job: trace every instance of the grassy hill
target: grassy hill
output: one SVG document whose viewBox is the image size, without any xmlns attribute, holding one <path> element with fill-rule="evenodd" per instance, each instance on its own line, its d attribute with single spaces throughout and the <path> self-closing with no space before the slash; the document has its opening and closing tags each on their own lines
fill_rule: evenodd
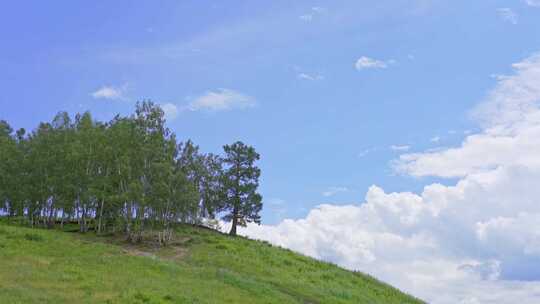
<svg viewBox="0 0 540 304">
<path fill-rule="evenodd" d="M 23 228 L 0 223 L 0 303 L 262 303 L 423 303 L 385 284 L 365 275 L 344 270 L 334 265 L 318 261 L 268 244 L 239 237 L 230 237 L 210 230 L 188 226 L 177 227 L 174 244 L 166 248 L 159 248 L 149 245 L 131 245 L 114 236 L 98 237 L 91 233 L 85 235 L 60 231 Z"/>
</svg>

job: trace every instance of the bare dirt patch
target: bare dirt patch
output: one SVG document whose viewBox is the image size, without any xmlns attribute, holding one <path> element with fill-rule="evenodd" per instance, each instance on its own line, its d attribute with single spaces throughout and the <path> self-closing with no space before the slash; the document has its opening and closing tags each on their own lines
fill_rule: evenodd
<svg viewBox="0 0 540 304">
<path fill-rule="evenodd" d="M 124 254 L 131 256 L 139 256 L 172 261 L 180 261 L 188 255 L 189 251 L 186 245 L 192 240 L 190 237 L 184 236 L 180 237 L 180 236 L 173 237 L 170 243 L 166 246 L 160 246 L 158 242 L 156 242 L 154 238 L 148 236 L 144 238 L 139 242 L 134 243 L 127 241 L 125 236 L 120 234 L 114 234 L 116 235 L 103 236 L 78 235 L 78 239 L 87 244 L 95 242 L 105 243 L 119 246 Z"/>
</svg>

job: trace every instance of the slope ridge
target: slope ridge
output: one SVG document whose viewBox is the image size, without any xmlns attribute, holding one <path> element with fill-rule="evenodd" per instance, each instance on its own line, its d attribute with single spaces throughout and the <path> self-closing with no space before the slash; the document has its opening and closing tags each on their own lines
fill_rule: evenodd
<svg viewBox="0 0 540 304">
<path fill-rule="evenodd" d="M 183 225 L 176 228 L 175 236 L 177 241 L 171 246 L 160 248 L 149 244 L 131 245 L 114 236 L 100 237 L 90 234 L 69 233 L 60 231 L 36 229 L 0 224 L 0 303 L 232 303 L 401 303 L 423 303 L 367 275 L 342 269 L 334 265 L 309 258 L 285 249 L 272 246 L 267 243 L 239 237 L 232 237 L 210 230 L 192 226 Z"/>
</svg>

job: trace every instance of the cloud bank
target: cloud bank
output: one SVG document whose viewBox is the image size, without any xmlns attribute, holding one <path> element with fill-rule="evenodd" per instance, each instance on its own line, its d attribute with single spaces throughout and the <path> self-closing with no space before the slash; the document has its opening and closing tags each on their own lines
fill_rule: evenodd
<svg viewBox="0 0 540 304">
<path fill-rule="evenodd" d="M 458 178 L 450 186 L 437 183 L 425 186 L 421 193 L 402 192 L 390 193 L 377 186 L 369 187 L 363 203 L 344 206 L 322 205 L 310 211 L 306 218 L 295 220 L 287 219 L 276 225 L 250 226 L 240 229 L 240 233 L 253 238 L 266 240 L 316 258 L 334 262 L 344 267 L 369 273 L 431 303 L 540 303 L 540 186 L 540 55 L 535 55 L 513 65 L 514 75 L 498 77 L 496 86 L 474 112 L 483 127 L 479 133 L 468 135 L 460 146 L 431 152 L 403 154 L 393 164 L 398 172 L 413 176 L 433 176 L 441 178 Z"/>
</svg>

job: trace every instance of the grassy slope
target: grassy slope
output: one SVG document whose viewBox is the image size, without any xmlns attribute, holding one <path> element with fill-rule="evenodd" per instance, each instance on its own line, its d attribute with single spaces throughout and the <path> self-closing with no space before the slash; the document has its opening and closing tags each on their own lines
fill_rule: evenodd
<svg viewBox="0 0 540 304">
<path fill-rule="evenodd" d="M 317 261 L 267 244 L 238 237 L 232 238 L 209 230 L 185 226 L 178 228 L 178 238 L 182 243 L 165 249 L 157 249 L 128 246 L 113 238 L 99 237 L 65 232 L 30 229 L 0 224 L 0 303 L 326 303 L 422 303 L 391 287 L 364 275 L 347 271 L 330 264 Z"/>
</svg>

